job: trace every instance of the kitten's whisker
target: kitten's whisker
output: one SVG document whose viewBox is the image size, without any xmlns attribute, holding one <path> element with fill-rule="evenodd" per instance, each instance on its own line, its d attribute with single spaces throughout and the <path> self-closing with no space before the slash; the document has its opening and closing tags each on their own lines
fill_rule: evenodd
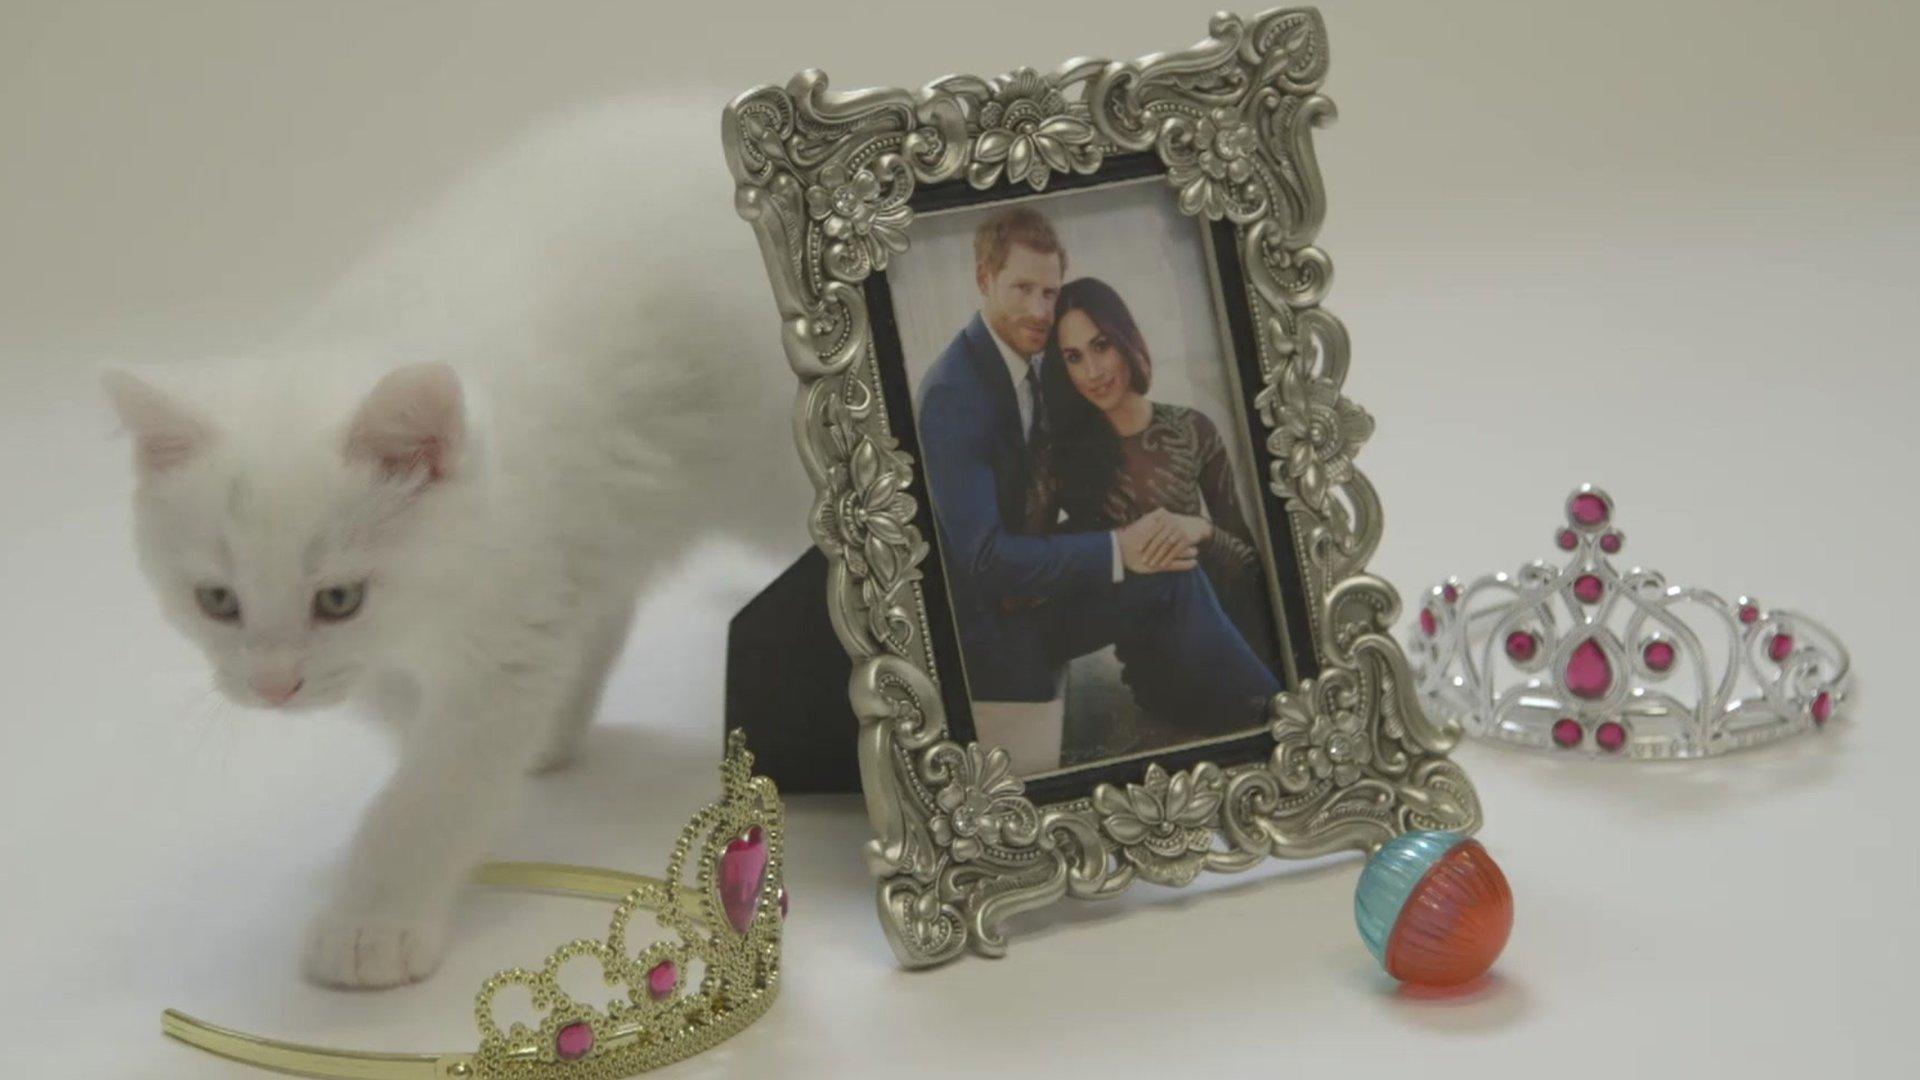
<svg viewBox="0 0 1920 1080">
<path fill-rule="evenodd" d="M 234 744 L 230 710 L 231 704 L 215 683 L 209 682 L 194 697 L 191 704 L 194 715 L 195 755 L 204 759 L 209 757 L 217 738 L 223 761 L 229 758 Z"/>
</svg>

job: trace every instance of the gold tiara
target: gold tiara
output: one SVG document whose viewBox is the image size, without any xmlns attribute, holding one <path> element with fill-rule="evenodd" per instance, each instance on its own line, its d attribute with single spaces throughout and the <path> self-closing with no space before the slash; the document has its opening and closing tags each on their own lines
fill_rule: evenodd
<svg viewBox="0 0 1920 1080">
<path fill-rule="evenodd" d="M 605 939 L 579 939 L 554 950 L 539 969 L 509 968 L 486 980 L 475 999 L 480 1042 L 476 1051 L 435 1054 L 372 1053 L 299 1045 L 220 1028 L 170 1009 L 163 1014 L 164 1034 L 223 1057 L 295 1075 L 346 1080 L 595 1080 L 629 1076 L 684 1059 L 735 1035 L 764 1013 L 778 992 L 781 929 L 788 905 L 781 872 L 782 809 L 773 781 L 754 774 L 742 731 L 731 732 L 722 766 L 723 798 L 700 811 L 682 831 L 662 879 L 599 869 L 535 863 L 488 863 L 475 874 L 477 884 L 619 901 Z M 564 964 L 583 956 L 597 959 L 609 986 L 626 992 L 602 1009 L 577 1000 L 562 989 L 557 976 Z M 493 1013 L 496 994 L 515 986 L 526 987 L 541 1018 L 536 1028 L 517 1022 L 502 1030 Z M 652 911 L 668 935 L 636 950 L 630 947 L 630 920 L 640 910 Z M 683 985 L 695 962 L 704 970 L 697 987 Z M 685 885 L 688 862 L 696 854 L 694 884 Z"/>
</svg>

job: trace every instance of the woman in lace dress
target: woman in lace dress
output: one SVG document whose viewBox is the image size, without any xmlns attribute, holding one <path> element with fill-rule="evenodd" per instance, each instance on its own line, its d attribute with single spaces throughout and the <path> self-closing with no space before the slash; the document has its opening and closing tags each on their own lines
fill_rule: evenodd
<svg viewBox="0 0 1920 1080">
<path fill-rule="evenodd" d="M 1213 421 L 1196 409 L 1149 400 L 1153 363 L 1146 343 L 1124 300 L 1104 282 L 1087 276 L 1062 286 L 1042 369 L 1042 392 L 1046 421 L 1044 480 L 1031 513 L 1039 527 L 1071 532 L 1117 528 L 1161 507 L 1176 515 L 1198 545 L 1200 569 L 1206 574 L 1220 603 L 1257 657 L 1280 675 L 1270 605 L 1257 548 L 1238 499 L 1225 444 Z"/>
</svg>

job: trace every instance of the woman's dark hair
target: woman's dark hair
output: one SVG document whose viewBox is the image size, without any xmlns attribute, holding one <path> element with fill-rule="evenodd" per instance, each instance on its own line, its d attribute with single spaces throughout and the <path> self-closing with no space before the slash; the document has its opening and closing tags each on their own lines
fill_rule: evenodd
<svg viewBox="0 0 1920 1080">
<path fill-rule="evenodd" d="M 1124 300 L 1109 284 L 1090 276 L 1067 282 L 1057 295 L 1054 330 L 1049 334 L 1042 367 L 1042 393 L 1047 417 L 1051 460 L 1058 504 L 1071 521 L 1098 518 L 1121 460 L 1120 438 L 1100 411 L 1073 387 L 1058 340 L 1058 324 L 1069 312 L 1080 311 L 1108 338 L 1127 364 L 1131 389 L 1144 395 L 1151 384 L 1152 361 L 1144 339 Z"/>
</svg>

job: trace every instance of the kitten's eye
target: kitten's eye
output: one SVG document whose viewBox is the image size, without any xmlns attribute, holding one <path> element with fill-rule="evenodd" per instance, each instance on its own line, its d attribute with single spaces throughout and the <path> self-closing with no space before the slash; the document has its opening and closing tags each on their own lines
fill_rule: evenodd
<svg viewBox="0 0 1920 1080">
<path fill-rule="evenodd" d="M 234 622 L 240 618 L 240 602 L 236 594 L 226 587 L 209 585 L 195 588 L 195 598 L 200 608 L 208 617 L 220 622 Z"/>
<path fill-rule="evenodd" d="M 366 583 L 331 587 L 319 591 L 313 596 L 313 616 L 323 621 L 337 622 L 350 618 L 361 608 L 366 590 Z"/>
</svg>

